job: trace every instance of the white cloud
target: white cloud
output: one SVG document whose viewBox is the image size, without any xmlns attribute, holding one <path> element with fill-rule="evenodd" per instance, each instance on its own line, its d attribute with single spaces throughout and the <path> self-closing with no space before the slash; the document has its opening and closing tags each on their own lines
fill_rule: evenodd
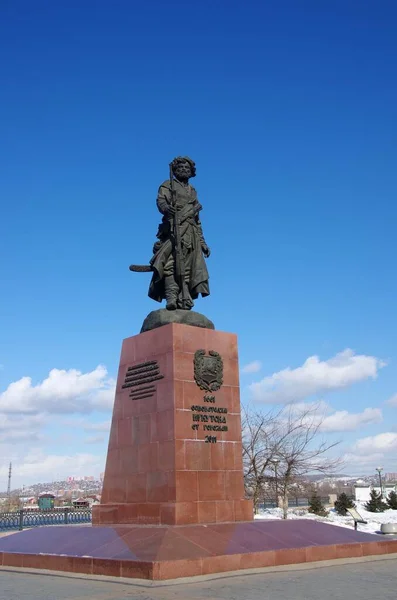
<svg viewBox="0 0 397 600">
<path fill-rule="evenodd" d="M 347 453 L 342 457 L 342 461 L 345 466 L 345 470 L 350 470 L 356 467 L 364 467 L 365 471 L 375 470 L 376 466 L 384 462 L 384 455 L 381 453 L 374 453 L 370 455 L 358 454 L 354 453 Z"/>
<path fill-rule="evenodd" d="M 366 408 L 360 413 L 350 413 L 347 411 L 334 411 L 330 405 L 326 402 L 322 400 L 318 402 L 300 402 L 292 403 L 286 406 L 287 411 L 297 415 L 303 415 L 307 413 L 307 422 L 313 425 L 319 424 L 319 431 L 330 433 L 333 432 L 341 432 L 354 431 L 371 424 L 375 424 L 381 422 L 383 418 L 381 409 L 375 408 Z"/>
<path fill-rule="evenodd" d="M 21 442 L 36 441 L 42 439 L 41 431 L 48 421 L 47 417 L 43 414 L 33 415 L 28 415 L 21 419 L 20 416 L 4 414 L 0 413 L 0 444 L 4 444 L 10 442 Z"/>
<path fill-rule="evenodd" d="M 90 424 L 84 427 L 85 431 L 94 431 L 109 432 L 110 430 L 111 424 L 111 420 L 107 420 L 103 422 Z"/>
<path fill-rule="evenodd" d="M 98 456 L 86 453 L 80 453 L 65 455 L 47 455 L 42 450 L 31 450 L 26 456 L 19 456 L 17 460 L 13 459 L 13 488 L 25 484 L 40 482 L 50 482 L 56 480 L 62 480 L 69 476 L 97 475 L 104 469 L 105 456 Z M 5 481 L 8 474 L 8 462 L 4 462 L 0 467 L 0 479 Z"/>
<path fill-rule="evenodd" d="M 75 369 L 66 370 L 52 369 L 46 379 L 34 386 L 30 377 L 24 377 L 17 381 L 10 384 L 6 390 L 0 395 L 0 412 L 7 413 L 34 414 L 45 412 L 53 414 L 66 413 L 89 413 L 95 410 L 109 410 L 112 406 L 114 397 L 115 381 L 108 377 L 107 369 L 101 365 L 89 373 L 83 373 Z"/>
<path fill-rule="evenodd" d="M 245 374 L 255 373 L 260 371 L 262 367 L 262 363 L 260 361 L 256 360 L 244 366 L 241 370 L 242 373 Z"/>
<path fill-rule="evenodd" d="M 362 427 L 373 424 L 380 423 L 382 420 L 382 410 L 375 408 L 366 408 L 362 413 L 350 413 L 347 411 L 337 411 L 332 414 L 325 417 L 320 426 L 320 430 L 324 432 L 341 432 L 354 431 Z"/>
<path fill-rule="evenodd" d="M 293 369 L 289 367 L 264 378 L 260 382 L 254 383 L 249 386 L 255 400 L 265 403 L 288 403 L 301 400 L 320 393 L 324 393 L 347 387 L 357 382 L 370 378 L 376 378 L 379 370 L 387 364 L 383 361 L 373 356 L 361 355 L 356 355 L 351 349 L 347 349 L 328 360 L 321 362 L 318 356 L 310 356 L 301 367 Z"/>
<path fill-rule="evenodd" d="M 98 435 L 90 436 L 88 437 L 84 440 L 85 444 L 94 444 L 103 443 L 105 440 L 105 436 L 100 434 Z"/>
<path fill-rule="evenodd" d="M 386 405 L 387 404 L 390 406 L 397 407 L 397 393 L 396 393 L 386 401 Z"/>
<path fill-rule="evenodd" d="M 363 438 L 357 440 L 353 447 L 353 451 L 358 452 L 364 455 L 367 454 L 373 454 L 379 452 L 385 454 L 392 452 L 394 453 L 397 449 L 397 432 L 385 432 L 377 435 Z"/>
</svg>

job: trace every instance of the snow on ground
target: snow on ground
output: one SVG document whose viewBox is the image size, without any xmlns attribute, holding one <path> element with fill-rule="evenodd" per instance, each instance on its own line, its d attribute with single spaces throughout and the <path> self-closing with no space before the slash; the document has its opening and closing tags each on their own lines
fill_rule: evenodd
<svg viewBox="0 0 397 600">
<path fill-rule="evenodd" d="M 356 509 L 360 515 L 368 524 L 358 524 L 358 530 L 370 533 L 380 533 L 380 527 L 382 523 L 397 523 L 397 510 L 393 510 L 389 509 L 382 513 L 372 513 L 364 509 L 364 504 L 357 502 Z M 337 514 L 334 509 L 330 509 L 327 517 L 321 517 L 308 512 L 307 508 L 297 508 L 291 507 L 288 511 L 288 519 L 310 519 L 338 526 L 346 527 L 352 529 L 354 528 L 354 521 L 350 515 L 344 517 Z M 255 515 L 255 519 L 282 519 L 282 510 L 278 508 L 270 508 L 262 511 L 259 514 Z"/>
</svg>

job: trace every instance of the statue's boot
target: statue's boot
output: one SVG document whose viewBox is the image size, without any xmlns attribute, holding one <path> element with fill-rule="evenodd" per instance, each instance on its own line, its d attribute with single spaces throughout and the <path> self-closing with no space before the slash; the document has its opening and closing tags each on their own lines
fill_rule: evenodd
<svg viewBox="0 0 397 600">
<path fill-rule="evenodd" d="M 173 276 L 166 276 L 164 282 L 165 280 L 165 288 L 166 310 L 175 310 L 177 307 L 177 301 L 179 288 Z"/>
</svg>

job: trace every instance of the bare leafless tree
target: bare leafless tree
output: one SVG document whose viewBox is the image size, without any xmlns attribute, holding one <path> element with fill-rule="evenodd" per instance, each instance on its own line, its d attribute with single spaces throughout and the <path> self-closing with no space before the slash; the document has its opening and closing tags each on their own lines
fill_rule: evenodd
<svg viewBox="0 0 397 600">
<path fill-rule="evenodd" d="M 249 407 L 243 411 L 243 455 L 245 474 L 246 494 L 254 500 L 255 511 L 268 490 L 275 495 L 278 503 L 282 505 L 284 518 L 287 518 L 288 504 L 288 496 L 292 493 L 298 481 L 306 474 L 318 472 L 332 474 L 341 464 L 340 458 L 331 457 L 329 453 L 340 442 L 329 442 L 321 437 L 321 427 L 323 420 L 320 411 L 320 405 L 301 406 L 292 404 L 282 410 L 264 414 Z"/>
<path fill-rule="evenodd" d="M 287 519 L 288 501 L 288 496 L 294 483 L 299 478 L 310 473 L 319 473 L 330 474 L 335 472 L 341 465 L 340 457 L 331 456 L 333 449 L 341 442 L 337 441 L 330 442 L 325 438 L 321 438 L 321 427 L 324 419 L 319 412 L 319 406 L 314 404 L 297 410 L 294 405 L 290 405 L 282 413 L 278 421 L 280 429 L 280 443 L 277 449 L 277 455 L 280 461 L 278 470 L 279 482 L 279 491 L 282 499 L 283 515 Z"/>
<path fill-rule="evenodd" d="M 259 502 L 262 498 L 264 491 L 269 480 L 269 473 L 271 470 L 272 462 L 276 449 L 275 441 L 277 437 L 277 432 L 278 426 L 276 414 L 269 413 L 265 414 L 254 411 L 251 407 L 247 407 L 242 410 L 242 424 L 243 458 L 246 494 L 253 500 L 255 513 L 257 511 Z"/>
</svg>

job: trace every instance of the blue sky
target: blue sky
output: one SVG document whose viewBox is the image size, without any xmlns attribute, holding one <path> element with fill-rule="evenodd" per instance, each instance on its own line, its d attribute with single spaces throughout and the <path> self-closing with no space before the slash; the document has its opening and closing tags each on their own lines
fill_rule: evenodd
<svg viewBox="0 0 397 600">
<path fill-rule="evenodd" d="M 6 466 L 13 459 L 16 484 L 74 474 L 96 474 L 103 470 L 112 392 L 122 338 L 138 333 L 145 314 L 157 307 L 147 296 L 148 276 L 129 273 L 128 264 L 149 260 L 159 218 L 155 203 L 157 187 L 167 176 L 167 164 L 175 155 L 188 154 L 198 163 L 195 184 L 203 207 L 203 229 L 212 253 L 209 261 L 211 296 L 196 302 L 196 308 L 212 319 L 218 329 L 238 333 L 241 367 L 258 360 L 262 365 L 242 373 L 242 397 L 247 402 L 255 391 L 260 403 L 277 380 L 279 402 L 285 402 L 286 376 L 278 374 L 289 367 L 300 402 L 325 401 L 329 416 L 344 410 L 359 416 L 368 408 L 376 411 L 351 420 L 353 430 L 330 432 L 344 440 L 340 450 L 349 456 L 347 472 L 371 472 L 380 460 L 386 470 L 397 471 L 397 400 L 386 403 L 397 393 L 396 242 L 397 79 L 396 6 L 394 1 L 309 0 L 269 2 L 136 2 L 15 0 L 0 7 L 1 240 L 0 361 L 0 489 L 6 488 Z M 312 356 L 318 356 L 319 368 L 309 366 L 295 372 Z M 54 368 L 67 374 L 53 373 L 53 387 L 45 382 Z"/>
</svg>

